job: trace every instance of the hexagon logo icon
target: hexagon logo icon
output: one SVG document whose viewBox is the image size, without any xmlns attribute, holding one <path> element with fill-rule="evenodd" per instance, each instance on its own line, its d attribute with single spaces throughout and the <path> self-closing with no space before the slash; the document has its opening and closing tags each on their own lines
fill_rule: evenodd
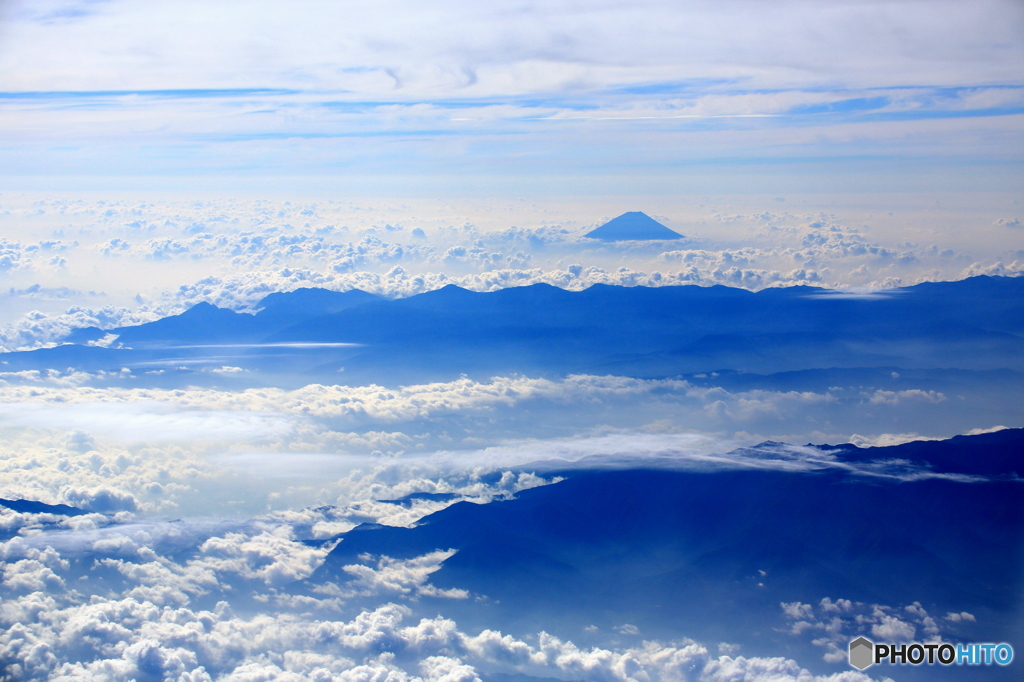
<svg viewBox="0 0 1024 682">
<path fill-rule="evenodd" d="M 872 642 L 864 637 L 860 637 L 855 640 L 851 641 L 849 645 L 849 661 L 851 665 L 859 670 L 863 670 L 873 664 L 874 652 L 873 653 L 874 646 Z"/>
</svg>

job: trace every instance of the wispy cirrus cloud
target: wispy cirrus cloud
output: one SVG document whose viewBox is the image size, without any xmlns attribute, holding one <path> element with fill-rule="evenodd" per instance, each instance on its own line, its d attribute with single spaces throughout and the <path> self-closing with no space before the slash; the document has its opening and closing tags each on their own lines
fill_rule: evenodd
<svg viewBox="0 0 1024 682">
<path fill-rule="evenodd" d="M 944 2 L 923 13 L 918 2 L 851 1 L 810 8 L 803 2 L 774 3 L 770 12 L 756 2 L 668 3 L 655 0 L 632 5 L 580 6 L 566 1 L 528 7 L 502 2 L 482 7 L 455 1 L 425 7 L 401 0 L 357 10 L 327 2 L 309 2 L 303 12 L 282 16 L 273 3 L 134 3 L 120 0 L 102 3 L 8 4 L 0 106 L 17 141 L 8 158 L 9 171 L 23 174 L 166 175 L 201 172 L 205 176 L 249 175 L 342 174 L 354 166 L 407 186 L 401 174 L 475 177 L 546 172 L 618 176 L 623 165 L 654 177 L 686 163 L 737 162 L 760 164 L 840 155 L 849 160 L 969 157 L 986 162 L 1008 158 L 1006 141 L 1020 134 L 1015 121 L 1024 109 L 1018 64 L 1024 53 L 1018 30 L 1024 20 L 1018 4 L 1005 0 L 969 4 Z M 598 151 L 591 148 L 596 130 L 603 140 Z"/>
<path fill-rule="evenodd" d="M 311 2 L 301 14 L 282 15 L 271 2 L 223 3 L 214 8 L 201 3 L 58 2 L 10 4 L 6 20 L 18 29 L 13 46 L 40 59 L 30 70 L 19 59 L 6 67 L 40 83 L 74 83 L 72 90 L 132 91 L 138 89 L 185 95 L 213 90 L 250 92 L 313 83 L 319 88 L 362 92 L 404 90 L 422 92 L 466 91 L 481 95 L 552 90 L 555 84 L 613 85 L 636 92 L 689 92 L 747 76 L 760 88 L 784 82 L 847 79 L 859 85 L 955 84 L 966 74 L 984 75 L 987 82 L 1013 79 L 1012 56 L 1021 48 L 1014 30 L 1024 18 L 1014 3 L 993 1 L 970 5 L 946 1 L 925 16 L 917 3 L 842 2 L 810 12 L 803 2 L 778 2 L 771 12 L 758 12 L 756 2 L 670 3 L 654 0 L 623 6 L 611 4 L 588 8 L 563 1 L 528 7 L 502 1 L 485 7 L 456 0 L 428 7 L 398 0 L 374 8 L 341 8 L 331 2 Z M 109 68 L 135 58 L 129 47 L 146 43 L 151 70 L 135 75 L 130 88 Z M 165 37 L 189 30 L 189 51 L 174 50 Z M 61 35 L 53 51 L 28 42 L 30 37 Z M 112 49 L 94 53 L 98 31 L 114 42 Z M 191 76 L 188 89 L 173 84 L 175 75 Z M 135 27 L 134 31 L 102 31 L 117 25 Z M 53 79 L 56 66 L 75 67 Z M 678 67 L 686 65 L 686 78 L 679 78 Z"/>
</svg>

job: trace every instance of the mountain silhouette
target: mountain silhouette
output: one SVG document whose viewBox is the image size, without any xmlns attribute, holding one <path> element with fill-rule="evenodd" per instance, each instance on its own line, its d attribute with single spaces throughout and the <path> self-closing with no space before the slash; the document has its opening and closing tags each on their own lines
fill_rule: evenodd
<svg viewBox="0 0 1024 682">
<path fill-rule="evenodd" d="M 63 504 L 49 504 L 34 500 L 20 499 L 6 499 L 0 498 L 0 506 L 18 513 L 27 514 L 44 514 L 50 517 L 70 517 L 86 515 L 91 512 L 79 508 Z M 21 529 L 18 525 L 8 526 L 0 526 L 0 542 L 5 542 L 18 535 Z M 57 519 L 44 517 L 41 519 L 37 518 L 33 525 L 40 528 L 53 529 L 57 527 L 63 519 Z"/>
<path fill-rule="evenodd" d="M 48 514 L 67 516 L 76 516 L 83 515 L 91 513 L 79 508 L 62 504 L 50 504 L 32 500 L 19 499 L 15 500 L 4 499 L 0 498 L 0 505 L 19 513 Z"/>
<path fill-rule="evenodd" d="M 260 375 L 273 375 L 285 382 L 320 381 L 323 375 L 347 382 L 410 383 L 515 373 L 556 377 L 577 373 L 657 378 L 731 370 L 747 377 L 833 368 L 887 368 L 897 374 L 928 369 L 982 373 L 998 370 L 1016 378 L 1024 368 L 1024 278 L 977 277 L 958 282 L 927 283 L 866 297 L 848 296 L 813 287 L 770 288 L 757 292 L 722 286 L 624 287 L 597 284 L 583 291 L 569 291 L 543 284 L 479 293 L 451 286 L 402 299 L 386 300 L 361 291 L 340 293 L 311 289 L 270 295 L 256 315 L 237 313 L 201 303 L 182 314 L 139 326 L 109 330 L 125 348 L 96 348 L 76 344 L 4 355 L 10 370 L 75 368 L 88 371 L 169 366 L 184 379 L 190 367 L 208 363 L 246 368 L 234 381 L 261 381 Z M 150 380 L 170 382 L 178 375 L 170 372 Z M 214 380 L 192 376 L 188 381 Z"/>
<path fill-rule="evenodd" d="M 642 212 L 634 211 L 625 213 L 615 218 L 586 234 L 585 237 L 607 241 L 629 241 L 670 240 L 681 239 L 685 237 L 674 231 Z"/>
</svg>

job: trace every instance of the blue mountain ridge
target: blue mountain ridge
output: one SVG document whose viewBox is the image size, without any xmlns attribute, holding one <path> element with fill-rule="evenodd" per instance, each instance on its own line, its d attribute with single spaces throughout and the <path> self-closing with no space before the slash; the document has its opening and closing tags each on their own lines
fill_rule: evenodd
<svg viewBox="0 0 1024 682">
<path fill-rule="evenodd" d="M 19 513 L 36 514 L 46 514 L 54 516 L 71 517 L 89 514 L 87 510 L 63 504 L 49 504 L 34 500 L 20 499 L 6 499 L 0 498 L 0 506 Z M 0 542 L 4 542 L 16 536 L 20 529 L 16 527 L 12 528 L 6 528 L 0 527 Z M 56 522 L 42 522 L 37 525 L 46 528 L 56 526 Z"/>
<path fill-rule="evenodd" d="M 66 516 L 76 516 L 88 514 L 86 510 L 71 506 L 62 504 L 49 504 L 37 501 L 21 499 L 16 500 L 0 499 L 0 506 L 8 508 L 16 512 L 24 513 L 41 514 L 43 513 Z"/>
<path fill-rule="evenodd" d="M 334 313 L 371 301 L 382 300 L 379 296 L 359 290 L 340 292 L 316 288 L 302 288 L 287 292 L 272 293 L 262 299 L 256 306 L 258 313 L 254 315 L 238 313 L 201 301 L 183 313 L 140 325 L 106 331 L 91 327 L 74 330 L 64 341 L 72 343 L 84 343 L 99 339 L 109 333 L 117 334 L 121 342 L 126 345 L 153 343 L 234 343 L 257 342 L 267 335 L 310 319 Z"/>
<path fill-rule="evenodd" d="M 974 435 L 959 435 L 942 441 L 913 441 L 899 445 L 880 447 L 860 447 L 850 444 L 834 446 L 823 445 L 818 447 L 835 455 L 842 461 L 851 462 L 899 460 L 925 465 L 932 471 L 939 473 L 964 474 L 1024 481 L 1024 429 L 1005 429 L 994 432 Z"/>
<path fill-rule="evenodd" d="M 994 480 L 1024 481 L 1024 429 L 1004 428 L 993 432 L 970 435 L 959 435 L 943 440 L 920 440 L 889 446 L 862 447 L 849 443 L 836 445 L 822 444 L 805 446 L 818 450 L 837 462 L 853 464 L 899 464 L 905 468 L 916 467 L 931 474 L 948 474 L 990 478 Z M 541 472 L 547 475 L 563 475 L 572 470 L 586 470 L 613 467 L 620 469 L 638 468 L 671 469 L 674 465 L 671 459 L 636 459 L 625 461 L 619 456 L 591 455 L 569 464 L 563 460 L 536 461 L 515 470 Z M 785 443 L 766 442 L 732 452 L 756 458 L 776 458 L 775 446 L 787 447 Z"/>
<path fill-rule="evenodd" d="M 962 635 L 973 641 L 1005 641 L 1024 647 L 1024 482 L 1024 428 L 888 447 L 822 446 L 822 450 L 852 461 L 906 459 L 930 464 L 934 471 L 983 472 L 990 477 L 982 483 L 934 479 L 898 482 L 836 473 L 796 473 L 762 470 L 701 473 L 637 467 L 623 470 L 539 467 L 567 478 L 561 482 L 520 492 L 515 499 L 480 505 L 462 501 L 427 517 L 412 529 L 365 525 L 347 532 L 309 583 L 344 579 L 343 566 L 365 562 L 367 556 L 413 557 L 438 549 L 458 549 L 430 579 L 437 587 L 469 589 L 473 600 L 431 600 L 425 606 L 470 627 L 502 622 L 512 631 L 546 630 L 571 636 L 590 624 L 607 631 L 624 621 L 638 626 L 645 637 L 691 637 L 704 642 L 742 640 L 744 654 L 797 656 L 803 665 L 820 659 L 822 650 L 783 633 L 780 602 L 816 603 L 825 597 L 901 607 L 917 601 L 934 614 L 967 611 L 977 616 L 978 624 Z M 898 679 L 1013 679 L 1014 671 L 958 672 L 900 670 Z M 821 663 L 820 672 L 836 671 Z"/>
<path fill-rule="evenodd" d="M 543 284 L 479 293 L 451 286 L 403 299 L 385 300 L 357 290 L 343 293 L 310 290 L 268 295 L 266 308 L 252 316 L 200 304 L 180 315 L 142 325 L 111 330 L 128 349 L 87 347 L 75 344 L 3 356 L 10 369 L 101 369 L 179 367 L 225 364 L 249 369 L 248 380 L 257 381 L 260 373 L 276 376 L 299 375 L 307 382 L 325 374 L 335 380 L 341 366 L 347 383 L 405 383 L 513 373 L 554 376 L 576 373 L 609 374 L 653 378 L 723 370 L 762 375 L 827 368 L 957 369 L 978 372 L 994 370 L 1024 371 L 1024 278 L 977 277 L 957 282 L 927 283 L 866 297 L 846 296 L 810 287 L 773 288 L 755 292 L 721 286 L 622 287 L 598 284 L 582 291 L 568 291 Z M 357 346 L 296 349 L 287 347 L 227 348 L 232 344 L 295 344 L 358 344 Z M 207 344 L 217 348 L 181 348 Z"/>
</svg>

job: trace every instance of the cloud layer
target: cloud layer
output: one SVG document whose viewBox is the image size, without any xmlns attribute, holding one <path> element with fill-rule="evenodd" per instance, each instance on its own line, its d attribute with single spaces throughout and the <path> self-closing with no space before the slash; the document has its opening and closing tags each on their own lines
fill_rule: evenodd
<svg viewBox="0 0 1024 682">
<path fill-rule="evenodd" d="M 755 70 L 757 88 L 840 78 L 850 83 L 952 85 L 967 76 L 998 83 L 1018 75 L 1010 67 L 1019 44 L 1014 29 L 1023 18 L 1013 2 L 985 2 L 970 6 L 944 1 L 933 17 L 924 18 L 912 2 L 880 7 L 874 2 L 845 2 L 812 11 L 799 2 L 785 2 L 763 16 L 745 1 L 714 4 L 647 1 L 627 8 L 611 4 L 585 8 L 565 1 L 525 7 L 504 1 L 483 7 L 465 2 L 449 2 L 427 8 L 399 0 L 371 10 L 343 11 L 330 2 L 313 2 L 300 15 L 281 15 L 272 3 L 226 3 L 200 13 L 198 3 L 185 3 L 175 12 L 166 4 L 66 2 L 15 3 L 5 12 L 15 40 L 7 49 L 21 58 L 7 65 L 20 87 L 32 82 L 46 89 L 97 90 L 180 88 L 182 79 L 197 88 L 289 88 L 300 84 L 317 89 L 387 92 L 396 89 L 443 95 L 458 92 L 479 96 L 567 89 L 572 79 L 594 87 L 650 84 L 685 66 L 690 81 L 735 78 Z M 148 45 L 149 71 L 120 76 L 136 45 Z M 173 50 L 167 36 L 188 34 L 188 51 Z M 100 52 L 97 34 L 111 35 L 115 45 Z M 56 50 L 41 49 L 39 39 L 55 40 Z M 821 52 L 829 56 L 821 62 L 811 57 Z M 112 31 L 130 25 L 135 31 Z"/>
<path fill-rule="evenodd" d="M 846 599 L 824 597 L 815 605 L 798 602 L 784 603 L 780 605 L 789 625 L 789 634 L 805 639 L 810 638 L 812 645 L 826 649 L 822 659 L 829 662 L 842 662 L 847 660 L 849 642 L 859 636 L 867 636 L 877 641 L 899 643 L 913 641 L 931 643 L 946 642 L 969 634 L 977 618 L 969 612 L 948 613 L 944 616 L 931 616 L 919 601 L 902 607 L 895 607 L 882 604 L 867 604 Z"/>
<path fill-rule="evenodd" d="M 317 522 L 344 530 L 361 520 L 405 525 L 462 497 L 484 500 L 542 483 L 529 476 L 499 481 L 501 471 L 545 460 L 590 461 L 601 466 L 651 465 L 701 470 L 772 468 L 790 471 L 843 470 L 856 475 L 911 480 L 934 474 L 903 462 L 844 464 L 815 449 L 784 445 L 748 451 L 737 449 L 764 441 L 891 444 L 944 435 L 959 419 L 965 427 L 993 416 L 985 399 L 953 400 L 939 390 L 865 385 L 830 386 L 815 390 L 725 389 L 716 377 L 652 380 L 615 376 L 576 375 L 557 380 L 519 376 L 390 387 L 311 384 L 294 390 L 269 387 L 240 390 L 131 388 L 134 375 L 118 373 L 114 380 L 85 373 L 0 373 L 0 424 L 7 446 L 0 468 L 5 477 L 0 496 L 70 504 L 97 512 L 180 513 L 227 515 L 318 504 L 339 504 L 349 510 Z M 419 500 L 405 507 L 373 503 L 420 491 L 455 496 L 445 501 Z M 897 383 L 886 374 L 875 381 Z"/>
<path fill-rule="evenodd" d="M 724 285 L 756 290 L 774 286 L 806 285 L 836 288 L 886 288 L 979 275 L 1017 275 L 1024 269 L 1024 236 L 997 219 L 999 204 L 969 207 L 971 230 L 964 231 L 957 212 L 938 219 L 921 204 L 898 211 L 850 207 L 846 214 L 780 205 L 739 212 L 729 200 L 664 205 L 668 217 L 646 208 L 686 235 L 685 241 L 603 243 L 583 237 L 587 230 L 622 212 L 622 202 L 518 206 L 509 204 L 419 202 L 411 204 L 336 202 L 71 200 L 49 197 L 11 196 L 0 203 L 10 235 L 2 245 L 6 290 L 0 326 L 0 346 L 8 350 L 56 342 L 74 328 L 130 326 L 180 312 L 200 301 L 239 311 L 250 311 L 269 293 L 307 287 L 346 290 L 356 288 L 391 298 L 418 294 L 452 284 L 481 292 L 542 282 L 577 291 L 597 283 L 627 286 Z"/>
<path fill-rule="evenodd" d="M 203 680 L 282 679 L 351 680 L 477 680 L 482 673 L 496 672 L 634 682 L 657 680 L 720 682 L 741 678 L 755 682 L 863 682 L 870 678 L 852 671 L 814 677 L 791 659 L 712 655 L 707 646 L 691 640 L 587 648 L 541 631 L 525 640 L 490 628 L 470 634 L 442 616 L 414 618 L 414 608 L 420 599 L 467 599 L 471 595 L 459 589 L 438 590 L 428 579 L 454 551 L 440 550 L 402 562 L 388 557 L 366 557 L 362 564 L 343 567 L 349 582 L 316 585 L 312 591 L 295 587 L 321 563 L 329 545 L 313 548 L 296 541 L 296 524 L 278 517 L 260 520 L 224 531 L 178 523 L 178 537 L 185 533 L 190 551 L 167 554 L 166 529 L 134 525 L 114 526 L 101 538 L 57 551 L 38 535 L 0 543 L 4 566 L 0 620 L 5 626 L 0 649 L 6 672 L 16 678 L 63 680 L 85 677 L 108 680 L 149 679 Z M 811 616 L 810 606 L 785 604 L 788 613 Z M 83 559 L 99 568 L 79 579 Z M 632 639 L 639 634 L 635 626 L 623 626 L 621 632 Z M 374 605 L 350 607 L 351 600 Z M 961 622 L 971 614 L 954 614 Z"/>
<path fill-rule="evenodd" d="M 149 3 L 62 1 L 7 3 L 3 16 L 2 107 L 11 137 L 5 170 L 22 185 L 45 187 L 52 176 L 80 176 L 80 185 L 170 187 L 267 186 L 260 178 L 283 175 L 294 189 L 314 183 L 333 194 L 339 177 L 362 189 L 452 195 L 452 186 L 506 192 L 603 194 L 622 190 L 674 194 L 681 185 L 713 192 L 723 183 L 746 191 L 802 184 L 841 192 L 860 184 L 884 193 L 893 187 L 954 189 L 968 178 L 981 178 L 977 190 L 1017 187 L 998 165 L 1019 162 L 1021 97 L 1022 11 L 1013 0 L 929 3 L 935 10 L 923 13 L 917 1 L 850 0 L 822 6 L 796 1 L 774 3 L 771 9 L 749 1 L 584 5 L 561 1 L 528 6 L 505 1 L 482 7 L 460 1 L 423 6 L 402 0 L 357 10 L 327 2 L 308 2 L 299 14 L 282 13 L 275 3 Z M 175 244 L 153 244 L 155 254 L 173 255 Z"/>
</svg>

